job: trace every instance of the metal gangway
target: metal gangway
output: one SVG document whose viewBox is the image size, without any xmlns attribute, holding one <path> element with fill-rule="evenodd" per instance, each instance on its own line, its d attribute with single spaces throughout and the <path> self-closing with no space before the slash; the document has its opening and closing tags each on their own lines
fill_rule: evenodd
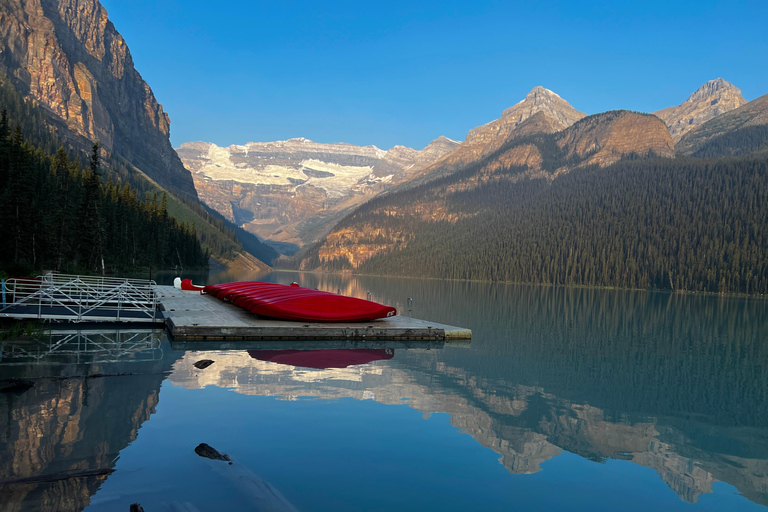
<svg viewBox="0 0 768 512">
<path fill-rule="evenodd" d="M 33 279 L 11 279 L 2 281 L 2 307 L 0 307 L 0 318 L 30 319 L 81 322 L 162 322 L 162 315 L 157 311 L 158 301 L 154 281 L 146 280 L 48 273 Z"/>
</svg>

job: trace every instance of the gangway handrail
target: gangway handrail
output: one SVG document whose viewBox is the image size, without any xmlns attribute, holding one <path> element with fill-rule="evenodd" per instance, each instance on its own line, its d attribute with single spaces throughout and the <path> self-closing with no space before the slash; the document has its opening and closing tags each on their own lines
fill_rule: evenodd
<svg viewBox="0 0 768 512">
<path fill-rule="evenodd" d="M 159 299 L 155 289 L 156 282 L 149 280 L 50 273 L 33 279 L 23 279 L 15 278 L 4 281 L 5 300 L 0 308 L 0 317 L 35 318 L 46 320 L 67 320 L 75 322 L 92 321 L 138 322 L 156 322 L 159 317 L 157 310 Z"/>
</svg>

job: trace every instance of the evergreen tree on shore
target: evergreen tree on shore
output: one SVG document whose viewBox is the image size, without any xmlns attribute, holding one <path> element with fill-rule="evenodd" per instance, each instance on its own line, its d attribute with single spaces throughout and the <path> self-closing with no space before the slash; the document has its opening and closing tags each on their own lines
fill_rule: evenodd
<svg viewBox="0 0 768 512">
<path fill-rule="evenodd" d="M 124 271 L 143 267 L 168 268 L 180 266 L 202 268 L 207 266 L 208 254 L 202 250 L 193 228 L 184 224 L 180 225 L 167 211 L 167 197 L 159 202 L 156 196 L 140 200 L 137 192 L 126 183 L 121 185 L 110 180 L 105 184 L 100 177 L 99 144 L 94 144 L 89 167 L 82 170 L 61 147 L 52 156 L 24 141 L 20 127 L 12 129 L 4 110 L 0 122 L 0 238 L 3 242 L 0 254 L 0 268 L 11 274 L 24 274 L 43 269 L 78 272 Z"/>
</svg>

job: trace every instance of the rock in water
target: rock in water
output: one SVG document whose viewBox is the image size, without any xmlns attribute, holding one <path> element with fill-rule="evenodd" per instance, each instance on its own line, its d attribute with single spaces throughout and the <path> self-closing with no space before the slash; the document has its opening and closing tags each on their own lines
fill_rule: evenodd
<svg viewBox="0 0 768 512">
<path fill-rule="evenodd" d="M 208 367 L 214 363 L 214 360 L 204 359 L 196 362 L 192 365 L 199 369 L 204 369 Z"/>
<path fill-rule="evenodd" d="M 231 461 L 231 457 L 227 454 L 223 454 L 209 445 L 205 443 L 200 443 L 195 449 L 195 453 L 202 457 L 208 458 L 214 460 Z"/>
</svg>

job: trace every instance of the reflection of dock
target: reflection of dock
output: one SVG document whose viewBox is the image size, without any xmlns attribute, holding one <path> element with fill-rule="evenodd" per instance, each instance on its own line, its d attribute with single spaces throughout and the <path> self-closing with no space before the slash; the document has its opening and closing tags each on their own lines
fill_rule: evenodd
<svg viewBox="0 0 768 512">
<path fill-rule="evenodd" d="M 221 341 L 296 340 L 365 340 L 367 348 L 371 346 L 370 341 L 405 340 L 437 341 L 454 340 L 467 340 L 471 338 L 471 330 L 399 316 L 363 323 L 329 323 L 301 322 L 266 319 L 250 313 L 236 306 L 221 301 L 213 297 L 193 292 L 178 290 L 170 286 L 156 286 L 161 308 L 169 331 L 176 340 L 193 341 Z M 244 348 L 239 342 L 234 348 Z"/>
<path fill-rule="evenodd" d="M 48 331 L 42 336 L 32 340 L 5 341 L 0 343 L 0 366 L 29 365 L 29 364 L 46 365 L 77 364 L 94 364 L 153 361 L 163 359 L 163 353 L 159 346 L 162 329 L 140 329 L 120 330 L 95 327 L 86 329 L 57 329 Z"/>
</svg>

